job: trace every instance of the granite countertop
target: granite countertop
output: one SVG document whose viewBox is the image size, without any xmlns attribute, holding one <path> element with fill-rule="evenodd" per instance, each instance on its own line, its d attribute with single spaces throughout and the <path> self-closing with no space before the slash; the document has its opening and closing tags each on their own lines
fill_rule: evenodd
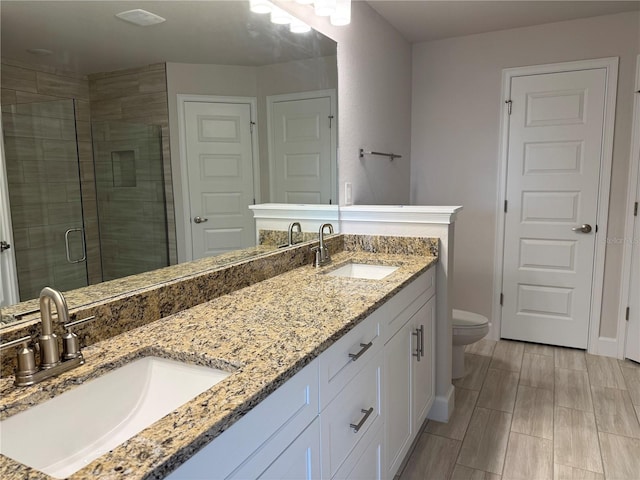
<svg viewBox="0 0 640 480">
<path fill-rule="evenodd" d="M 174 281 L 183 277 L 196 275 L 201 272 L 224 268 L 235 263 L 240 262 L 274 252 L 278 248 L 274 245 L 265 244 L 234 251 L 219 255 L 161 268 L 154 270 L 107 281 L 69 291 L 64 293 L 70 310 L 95 303 L 97 298 L 102 302 L 123 295 L 129 295 L 134 292 L 145 289 L 164 282 Z M 0 327 L 8 327 L 19 326 L 27 322 L 34 323 L 39 322 L 39 299 L 35 298 L 2 309 L 2 319 L 0 319 Z M 16 320 L 13 316 L 22 317 Z"/>
<path fill-rule="evenodd" d="M 0 379 L 0 420 L 44 401 L 138 357 L 154 355 L 220 368 L 232 372 L 230 376 L 71 476 L 70 479 L 137 479 L 162 478 L 215 438 L 398 291 L 436 262 L 436 257 L 345 251 L 334 255 L 332 264 L 319 269 L 304 266 L 260 282 L 82 349 L 87 363 L 76 369 L 31 387 L 15 388 L 12 384 L 13 378 Z M 397 271 L 382 280 L 371 280 L 333 277 L 324 274 L 350 261 L 400 266 Z M 51 478 L 0 454 L 0 477 L 6 480 Z"/>
</svg>

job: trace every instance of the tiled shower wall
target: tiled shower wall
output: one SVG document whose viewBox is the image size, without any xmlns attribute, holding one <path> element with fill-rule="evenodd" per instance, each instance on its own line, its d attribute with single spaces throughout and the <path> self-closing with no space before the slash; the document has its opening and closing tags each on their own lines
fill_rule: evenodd
<svg viewBox="0 0 640 480">
<path fill-rule="evenodd" d="M 101 282 L 103 275 L 101 264 L 95 184 L 95 174 L 92 149 L 91 121 L 112 120 L 157 125 L 161 126 L 166 207 L 170 264 L 177 264 L 177 254 L 170 158 L 165 64 L 157 64 L 139 68 L 91 75 L 89 77 L 44 66 L 36 66 L 2 58 L 1 67 L 1 93 L 0 104 L 4 106 L 67 99 L 76 99 L 76 122 L 87 254 L 88 283 L 93 284 Z"/>
<path fill-rule="evenodd" d="M 0 103 L 4 106 L 76 98 L 76 122 L 82 193 L 85 234 L 87 245 L 87 262 L 88 280 L 90 284 L 101 282 L 102 276 L 99 249 L 99 237 L 90 126 L 91 117 L 89 99 L 89 83 L 87 77 L 46 67 L 37 67 L 3 59 L 0 78 L 1 94 Z M 21 230 L 19 224 L 14 227 L 18 242 L 29 237 L 29 226 L 27 222 Z M 37 232 L 32 228 L 31 236 L 35 236 Z"/>
<path fill-rule="evenodd" d="M 148 125 L 158 125 L 162 130 L 162 152 L 165 193 L 165 199 L 168 233 L 169 261 L 172 265 L 177 263 L 177 253 L 171 167 L 169 135 L 169 121 L 167 96 L 166 65 L 162 63 L 131 69 L 89 75 L 89 86 L 92 121 L 120 121 Z"/>
</svg>

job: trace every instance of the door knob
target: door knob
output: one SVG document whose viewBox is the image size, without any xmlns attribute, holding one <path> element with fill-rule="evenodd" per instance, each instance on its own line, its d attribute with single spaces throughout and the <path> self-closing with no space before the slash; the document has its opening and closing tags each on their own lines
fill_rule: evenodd
<svg viewBox="0 0 640 480">
<path fill-rule="evenodd" d="M 592 229 L 591 225 L 587 224 L 583 224 L 583 225 L 577 227 L 573 227 L 572 230 L 572 231 L 580 233 L 589 233 L 593 230 Z"/>
<path fill-rule="evenodd" d="M 0 252 L 2 252 L 11 248 L 11 245 L 9 244 L 5 241 L 0 241 Z"/>
<path fill-rule="evenodd" d="M 208 218 L 204 218 L 199 216 L 197 216 L 193 218 L 194 223 L 198 224 L 203 223 L 208 221 Z"/>
</svg>

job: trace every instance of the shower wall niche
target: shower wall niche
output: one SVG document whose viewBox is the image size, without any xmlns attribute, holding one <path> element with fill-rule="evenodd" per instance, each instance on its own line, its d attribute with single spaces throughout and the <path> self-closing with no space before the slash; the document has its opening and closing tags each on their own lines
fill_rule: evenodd
<svg viewBox="0 0 640 480">
<path fill-rule="evenodd" d="M 92 124 L 96 185 L 103 280 L 110 280 L 155 269 L 169 264 L 162 155 L 162 143 L 161 130 L 159 126 L 112 122 L 97 122 Z"/>
</svg>

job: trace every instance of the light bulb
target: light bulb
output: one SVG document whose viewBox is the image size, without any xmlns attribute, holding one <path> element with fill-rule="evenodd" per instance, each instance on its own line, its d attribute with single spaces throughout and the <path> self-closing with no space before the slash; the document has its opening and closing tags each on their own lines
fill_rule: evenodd
<svg viewBox="0 0 640 480">
<path fill-rule="evenodd" d="M 336 8 L 336 0 L 315 0 L 314 5 L 315 14 L 319 16 L 329 16 L 335 12 Z"/>
<path fill-rule="evenodd" d="M 271 22 L 275 24 L 279 24 L 284 25 L 290 24 L 292 21 L 292 16 L 283 10 L 273 5 L 273 9 L 271 11 Z"/>
<path fill-rule="evenodd" d="M 264 14 L 272 12 L 273 5 L 267 0 L 249 0 L 250 4 L 250 11 L 260 14 Z"/>
<path fill-rule="evenodd" d="M 336 4 L 336 8 L 335 12 L 331 14 L 330 19 L 330 23 L 335 26 L 342 26 L 350 24 L 351 20 L 351 0 L 337 0 Z"/>
<path fill-rule="evenodd" d="M 293 33 L 306 33 L 310 31 L 311 27 L 302 21 L 298 19 L 294 18 L 293 17 L 290 26 L 290 31 Z"/>
</svg>

